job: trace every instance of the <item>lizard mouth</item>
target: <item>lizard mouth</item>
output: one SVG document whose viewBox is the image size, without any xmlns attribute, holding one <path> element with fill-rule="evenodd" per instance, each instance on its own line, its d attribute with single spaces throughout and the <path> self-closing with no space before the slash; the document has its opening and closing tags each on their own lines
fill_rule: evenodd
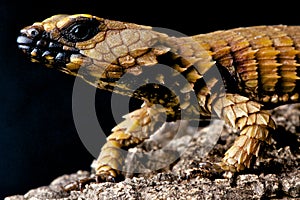
<svg viewBox="0 0 300 200">
<path fill-rule="evenodd" d="M 48 34 L 44 31 L 36 28 L 26 28 L 21 30 L 20 34 L 17 39 L 18 48 L 30 58 L 32 62 L 38 62 L 43 64 L 48 67 L 61 68 L 65 68 L 66 64 L 70 63 L 70 58 L 72 54 L 79 54 L 79 50 L 72 47 L 67 49 L 61 44 L 55 41 L 50 39 Z"/>
</svg>

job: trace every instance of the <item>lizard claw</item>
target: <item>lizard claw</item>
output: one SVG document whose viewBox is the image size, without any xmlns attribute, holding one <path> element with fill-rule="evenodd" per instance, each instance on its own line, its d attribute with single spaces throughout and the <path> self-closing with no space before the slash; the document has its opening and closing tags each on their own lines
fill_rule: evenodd
<svg viewBox="0 0 300 200">
<path fill-rule="evenodd" d="M 104 171 L 100 172 L 101 173 L 95 175 L 95 178 L 97 183 L 106 182 L 110 182 L 114 183 L 118 182 L 122 180 L 124 180 L 124 176 L 121 174 L 112 173 L 112 171 Z"/>
<path fill-rule="evenodd" d="M 66 192 L 68 192 L 76 190 L 79 191 L 77 190 L 83 191 L 83 190 L 85 187 L 85 185 L 92 183 L 112 182 L 114 183 L 118 181 L 121 178 L 117 178 L 113 176 L 108 174 L 109 173 L 104 173 L 95 175 L 94 174 L 89 177 L 87 177 L 80 179 L 76 181 L 71 182 L 61 188 Z"/>
<path fill-rule="evenodd" d="M 209 176 L 212 176 L 219 175 L 225 171 L 221 168 L 221 167 L 219 163 L 205 162 L 201 162 L 200 164 L 199 162 L 199 167 L 203 173 Z"/>
<path fill-rule="evenodd" d="M 78 190 L 82 191 L 84 189 L 85 185 L 86 185 L 93 182 L 97 182 L 97 179 L 93 176 L 89 177 L 88 177 L 80 179 L 76 181 L 71 182 L 64 186 L 63 187 L 62 189 L 67 192 L 69 192 L 73 190 Z"/>
<path fill-rule="evenodd" d="M 208 162 L 202 162 L 198 164 L 198 167 L 185 171 L 183 177 L 185 178 L 183 179 L 188 179 L 193 178 L 198 176 L 203 177 L 209 178 L 216 177 L 220 176 L 222 172 L 224 172 L 219 165 L 220 164 Z"/>
<path fill-rule="evenodd" d="M 110 175 L 104 174 L 100 174 L 102 175 L 96 175 L 96 181 L 97 183 L 104 182 L 114 182 L 112 183 L 116 182 L 116 178 Z"/>
</svg>

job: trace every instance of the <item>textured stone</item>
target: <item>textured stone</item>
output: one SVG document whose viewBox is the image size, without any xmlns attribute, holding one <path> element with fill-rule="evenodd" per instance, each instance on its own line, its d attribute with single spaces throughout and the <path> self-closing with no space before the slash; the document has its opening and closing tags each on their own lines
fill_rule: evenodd
<svg viewBox="0 0 300 200">
<path fill-rule="evenodd" d="M 210 165 L 204 164 L 207 161 L 213 162 L 221 159 L 223 154 L 230 145 L 236 136 L 235 134 L 225 134 L 220 137 L 219 141 L 209 153 L 202 149 L 211 149 L 212 143 L 208 142 L 218 129 L 218 123 L 211 123 L 210 127 L 202 128 L 191 137 L 191 133 L 187 132 L 186 138 L 178 138 L 173 140 L 170 151 L 176 150 L 176 142 L 181 145 L 183 141 L 190 141 L 181 156 L 179 161 L 174 165 L 172 169 L 166 169 L 160 172 L 143 174 L 137 177 L 128 177 L 123 181 L 116 183 L 93 183 L 86 185 L 84 191 L 73 191 L 69 193 L 63 191 L 60 187 L 74 180 L 88 176 L 89 172 L 82 171 L 69 175 L 64 175 L 52 181 L 49 186 L 45 186 L 30 190 L 24 195 L 19 195 L 8 197 L 4 200 L 34 200 L 51 199 L 64 200 L 87 199 L 199 199 L 267 199 L 271 198 L 278 199 L 300 198 L 300 172 L 299 167 L 300 155 L 299 150 L 300 136 L 299 129 L 300 125 L 299 121 L 299 106 L 297 105 L 279 107 L 273 114 L 275 120 L 279 121 L 279 132 L 275 134 L 271 145 L 267 145 L 263 154 L 259 162 L 254 163 L 253 167 L 235 175 L 229 174 L 225 176 L 219 175 L 209 175 L 202 172 Z M 225 128 L 222 132 L 232 132 L 232 130 Z M 286 141 L 282 141 L 278 139 L 284 135 Z M 149 143 L 155 146 L 156 142 Z M 207 146 L 198 144 L 203 144 L 203 140 Z M 285 116 L 284 120 L 280 117 Z M 143 151 L 143 148 L 138 150 Z"/>
</svg>

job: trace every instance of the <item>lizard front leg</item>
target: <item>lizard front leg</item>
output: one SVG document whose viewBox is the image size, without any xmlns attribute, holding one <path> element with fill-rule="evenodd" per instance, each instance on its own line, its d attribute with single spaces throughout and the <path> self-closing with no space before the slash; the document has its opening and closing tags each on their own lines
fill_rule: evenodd
<svg viewBox="0 0 300 200">
<path fill-rule="evenodd" d="M 270 143 L 270 131 L 276 127 L 275 123 L 268 112 L 262 109 L 262 105 L 256 102 L 252 101 L 248 98 L 237 94 L 226 94 L 225 97 L 218 99 L 214 105 L 214 109 L 221 118 L 225 120 L 225 123 L 238 130 L 239 130 L 239 135 L 234 142 L 234 143 L 226 152 L 220 164 L 223 170 L 235 172 L 240 171 L 247 167 L 249 169 L 251 161 L 254 155 L 258 156 L 261 145 L 265 142 Z"/>
<path fill-rule="evenodd" d="M 141 143 L 146 139 L 148 139 L 151 133 L 154 133 L 154 130 L 156 122 L 163 121 L 165 114 L 165 110 L 162 106 L 156 105 L 152 105 L 148 103 L 144 103 L 142 107 L 124 116 L 125 120 L 116 126 L 112 129 L 112 133 L 107 139 L 106 144 L 102 147 L 101 152 L 97 160 L 94 165 L 95 175 L 101 179 L 99 180 L 106 180 L 111 178 L 115 178 L 121 175 L 122 168 L 124 165 L 124 159 L 126 158 L 124 154 L 128 148 L 136 146 Z"/>
<path fill-rule="evenodd" d="M 103 182 L 107 181 L 114 182 L 117 180 L 122 178 L 124 174 L 122 171 L 124 165 L 124 161 L 126 157 L 127 150 L 132 147 L 136 146 L 141 143 L 151 135 L 154 131 L 155 126 L 159 121 L 164 122 L 166 115 L 166 108 L 163 107 L 157 104 L 152 104 L 145 101 L 141 108 L 134 111 L 122 117 L 126 119 L 112 129 L 111 135 L 107 138 L 107 142 L 103 146 L 101 150 L 100 154 L 97 159 L 92 165 L 95 173 L 88 177 L 66 185 L 64 188 L 65 191 L 69 191 L 79 189 L 83 189 L 84 185 L 85 185 L 91 182 Z"/>
</svg>

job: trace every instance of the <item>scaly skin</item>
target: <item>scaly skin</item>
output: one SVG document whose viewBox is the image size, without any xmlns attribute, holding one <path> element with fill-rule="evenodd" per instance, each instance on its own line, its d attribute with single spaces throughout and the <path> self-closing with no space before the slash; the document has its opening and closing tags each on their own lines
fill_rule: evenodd
<svg viewBox="0 0 300 200">
<path fill-rule="evenodd" d="M 173 121 L 185 118 L 194 119 L 203 116 L 209 117 L 215 114 L 225 120 L 227 124 L 239 130 L 240 134 L 230 149 L 226 152 L 222 161 L 218 165 L 224 170 L 235 172 L 250 166 L 253 155 L 258 156 L 261 145 L 270 140 L 270 131 L 276 128 L 275 124 L 267 110 L 283 104 L 299 102 L 300 27 L 294 26 L 259 26 L 220 31 L 188 37 L 171 37 L 163 33 L 156 32 L 150 27 L 104 19 L 85 14 L 80 15 L 57 15 L 22 29 L 18 41 L 19 47 L 34 62 L 39 62 L 49 67 L 56 68 L 68 74 L 80 77 L 90 84 L 98 88 L 141 99 L 145 101 L 141 108 L 125 116 L 125 120 L 114 128 L 106 143 L 103 147 L 95 166 L 95 171 L 99 180 L 113 180 L 120 176 L 124 160 L 122 150 L 139 144 L 149 137 L 156 123 L 165 112 L 169 121 Z M 156 83 L 145 85 L 136 90 L 137 86 L 147 83 L 145 79 L 137 79 L 141 74 L 146 73 L 159 63 L 169 66 L 167 74 L 156 72 L 155 77 Z M 132 79 L 127 82 L 116 82 L 125 74 L 130 75 Z M 221 77 L 212 75 L 211 70 L 220 70 Z M 182 75 L 187 79 L 185 83 L 178 81 Z M 197 96 L 197 103 L 192 103 L 191 96 Z M 154 104 L 161 104 L 164 108 L 158 108 Z"/>
</svg>

